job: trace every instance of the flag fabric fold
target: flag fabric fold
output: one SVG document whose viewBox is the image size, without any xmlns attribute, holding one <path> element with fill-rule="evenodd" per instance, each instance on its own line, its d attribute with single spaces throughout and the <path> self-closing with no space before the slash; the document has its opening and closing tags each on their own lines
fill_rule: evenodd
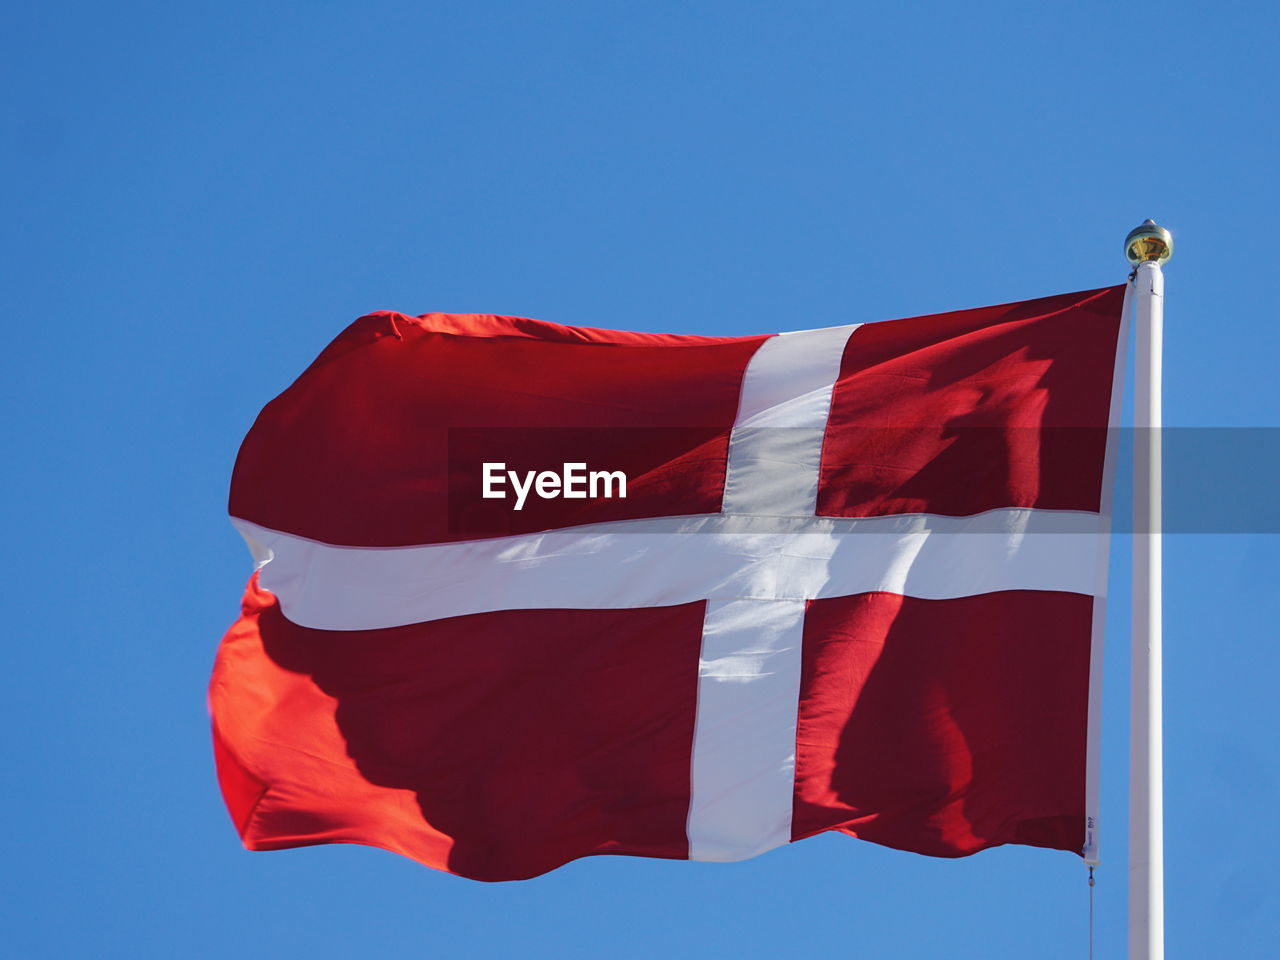
<svg viewBox="0 0 1280 960">
<path fill-rule="evenodd" d="M 757 337 L 696 337 L 595 330 L 500 316 L 373 313 L 354 322 L 260 416 L 240 448 L 229 509 L 257 561 L 240 616 L 220 645 L 210 692 L 219 780 L 236 830 L 251 850 L 347 841 L 383 847 L 467 878 L 519 880 L 596 853 L 731 862 L 832 829 L 903 850 L 953 858 L 1009 842 L 1082 852 L 1094 843 L 1087 785 L 1106 556 L 1107 431 L 1114 414 L 1123 286 L 974 310 Z"/>
</svg>

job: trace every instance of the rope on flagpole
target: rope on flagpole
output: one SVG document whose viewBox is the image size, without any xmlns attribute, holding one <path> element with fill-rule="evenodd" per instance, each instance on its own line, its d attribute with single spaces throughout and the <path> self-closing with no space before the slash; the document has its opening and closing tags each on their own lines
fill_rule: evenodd
<svg viewBox="0 0 1280 960">
<path fill-rule="evenodd" d="M 1094 875 L 1095 867 L 1090 865 L 1088 869 L 1089 907 L 1088 938 L 1088 954 L 1089 960 L 1093 960 L 1094 956 L 1094 927 L 1095 905 L 1095 877 Z"/>
</svg>

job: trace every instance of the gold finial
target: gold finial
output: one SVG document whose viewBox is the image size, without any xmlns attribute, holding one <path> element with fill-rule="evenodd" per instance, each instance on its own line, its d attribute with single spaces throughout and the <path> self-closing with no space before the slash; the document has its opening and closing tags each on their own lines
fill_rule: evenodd
<svg viewBox="0 0 1280 960">
<path fill-rule="evenodd" d="M 1127 259 L 1135 267 L 1144 262 L 1154 262 L 1159 266 L 1164 264 L 1171 258 L 1173 251 L 1173 240 L 1169 231 L 1159 226 L 1152 219 L 1147 219 L 1139 226 L 1130 231 L 1125 240 L 1125 251 Z"/>
</svg>

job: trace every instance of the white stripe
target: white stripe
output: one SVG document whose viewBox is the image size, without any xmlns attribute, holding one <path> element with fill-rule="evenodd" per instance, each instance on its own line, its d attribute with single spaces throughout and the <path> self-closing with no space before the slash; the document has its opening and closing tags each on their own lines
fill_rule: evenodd
<svg viewBox="0 0 1280 960">
<path fill-rule="evenodd" d="M 737 591 L 738 599 L 722 599 L 717 591 L 707 592 L 692 760 L 692 789 L 687 831 L 690 860 L 743 860 L 790 841 L 805 594 L 832 580 L 822 572 L 839 551 L 831 533 L 774 535 L 772 543 L 725 543 L 723 547 L 744 546 L 754 555 L 742 568 L 753 575 L 750 589 Z M 738 413 L 729 443 L 722 511 L 726 515 L 812 518 L 816 512 L 821 452 L 833 391 L 846 345 L 855 325 L 784 334 L 763 342 L 744 371 Z"/>
<path fill-rule="evenodd" d="M 1098 537 L 1098 555 L 1094 565 L 1097 578 L 1092 618 L 1086 751 L 1085 842 L 1080 854 L 1087 865 L 1097 865 L 1100 861 L 1100 793 L 1101 723 L 1105 645 L 1104 640 L 1107 606 L 1107 586 L 1117 447 L 1123 400 L 1132 297 L 1134 285 L 1131 281 L 1125 290 L 1115 352 L 1100 500 L 1100 531 L 1103 535 Z"/>
<path fill-rule="evenodd" d="M 944 599 L 1004 590 L 1052 590 L 1094 595 L 1101 519 L 1090 513 L 1008 509 L 962 518 L 918 514 L 865 518 L 759 519 L 719 516 L 631 521 L 465 543 L 389 548 L 336 547 L 233 519 L 260 564 L 260 584 L 278 597 L 284 616 L 302 626 L 330 630 L 375 629 L 496 610 L 565 608 L 608 609 L 672 605 L 708 599 L 802 600 L 883 591 L 927 599 Z"/>
<path fill-rule="evenodd" d="M 724 513 L 785 516 L 814 516 L 817 495 L 819 459 L 833 391 L 847 340 L 858 324 L 784 334 L 767 339 L 751 358 L 744 375 L 737 419 L 730 439 L 723 505 Z"/>
<path fill-rule="evenodd" d="M 709 601 L 703 631 L 690 806 L 687 827 L 690 860 L 731 861 L 746 859 L 791 841 L 792 802 L 796 749 L 796 731 L 805 602 L 794 600 L 746 600 Z"/>
</svg>

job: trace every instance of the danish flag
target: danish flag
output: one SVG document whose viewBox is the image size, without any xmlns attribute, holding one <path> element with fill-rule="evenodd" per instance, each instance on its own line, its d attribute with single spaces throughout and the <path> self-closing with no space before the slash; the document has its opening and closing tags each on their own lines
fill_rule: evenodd
<svg viewBox="0 0 1280 960">
<path fill-rule="evenodd" d="M 1000 306 L 767 336 L 703 337 L 578 328 L 507 316 L 376 313 L 355 320 L 257 420 L 240 449 L 229 508 L 258 565 L 218 653 L 210 693 L 219 780 L 245 846 L 259 850 L 338 842 L 371 844 L 475 880 L 521 880 L 596 853 L 732 862 L 829 830 L 909 851 L 953 858 L 1009 842 L 1093 854 L 1095 839 L 1099 672 L 1109 524 L 1109 428 L 1116 416 L 1124 286 Z M 604 491 L 579 482 L 592 471 L 626 480 Z M 499 495 L 522 482 L 526 500 Z"/>
</svg>

